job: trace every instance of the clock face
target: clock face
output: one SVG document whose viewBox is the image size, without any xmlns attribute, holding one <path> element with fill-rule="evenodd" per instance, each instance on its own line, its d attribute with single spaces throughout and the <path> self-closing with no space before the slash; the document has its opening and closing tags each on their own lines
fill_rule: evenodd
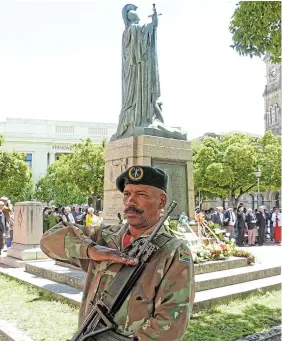
<svg viewBox="0 0 282 341">
<path fill-rule="evenodd" d="M 274 78 L 272 79 L 276 78 L 277 72 L 276 66 L 275 65 L 271 65 L 273 66 L 270 66 L 269 73 L 271 78 Z"/>
</svg>

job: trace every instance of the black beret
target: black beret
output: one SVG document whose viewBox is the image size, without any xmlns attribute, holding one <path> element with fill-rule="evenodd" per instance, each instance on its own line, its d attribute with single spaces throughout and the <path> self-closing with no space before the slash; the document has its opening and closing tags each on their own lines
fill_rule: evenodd
<svg viewBox="0 0 282 341">
<path fill-rule="evenodd" d="M 167 192 L 168 177 L 166 173 L 161 169 L 149 166 L 144 166 L 136 165 L 131 167 L 117 177 L 116 181 L 116 185 L 119 191 L 123 192 L 126 184 L 143 185 L 147 185 L 159 188 Z"/>
</svg>

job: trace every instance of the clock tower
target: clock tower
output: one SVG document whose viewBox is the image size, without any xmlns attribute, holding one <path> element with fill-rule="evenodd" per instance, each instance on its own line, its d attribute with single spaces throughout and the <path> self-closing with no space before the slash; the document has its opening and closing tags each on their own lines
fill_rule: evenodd
<svg viewBox="0 0 282 341">
<path fill-rule="evenodd" d="M 281 64 L 272 64 L 268 55 L 266 55 L 264 59 L 266 66 L 266 75 L 267 83 L 263 94 L 264 100 L 264 109 L 265 107 L 264 113 L 265 131 L 270 130 L 277 135 L 281 135 Z"/>
</svg>

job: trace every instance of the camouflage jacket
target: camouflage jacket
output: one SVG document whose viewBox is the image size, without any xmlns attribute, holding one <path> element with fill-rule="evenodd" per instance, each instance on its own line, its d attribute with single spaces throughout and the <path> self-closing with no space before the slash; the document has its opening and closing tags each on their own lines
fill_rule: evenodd
<svg viewBox="0 0 282 341">
<path fill-rule="evenodd" d="M 185 333 L 192 308 L 195 293 L 194 268 L 190 252 L 183 240 L 172 237 L 164 246 L 155 252 L 134 288 L 115 316 L 115 321 L 120 332 L 128 336 L 137 335 L 140 341 L 180 341 Z M 54 259 L 72 262 L 80 266 L 87 274 L 84 287 L 79 317 L 79 324 L 81 324 L 91 309 L 90 301 L 95 300 L 103 290 L 107 288 L 109 284 L 123 264 L 108 262 L 95 262 L 87 258 L 87 248 L 93 240 L 100 245 L 121 250 L 126 253 L 132 247 L 130 245 L 123 249 L 123 237 L 128 229 L 128 225 L 104 226 L 96 227 L 90 239 L 89 233 L 82 227 L 56 225 L 45 233 L 41 240 L 41 248 L 48 256 Z M 147 238 L 148 234 L 143 234 L 140 238 Z M 160 233 L 165 232 L 161 228 Z"/>
</svg>

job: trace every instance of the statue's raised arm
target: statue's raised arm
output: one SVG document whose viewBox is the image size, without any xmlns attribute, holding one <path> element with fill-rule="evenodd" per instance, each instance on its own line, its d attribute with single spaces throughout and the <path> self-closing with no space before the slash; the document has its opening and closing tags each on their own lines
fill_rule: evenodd
<svg viewBox="0 0 282 341">
<path fill-rule="evenodd" d="M 158 14 L 154 3 L 153 6 L 153 14 L 150 16 L 148 17 L 152 17 L 152 23 L 155 28 L 158 27 Z"/>
<path fill-rule="evenodd" d="M 153 6 L 153 14 L 150 15 L 152 22 L 142 25 L 138 24 L 140 20 L 137 11 L 137 6 L 133 4 L 126 4 L 122 10 L 122 15 L 125 26 L 122 38 L 122 108 L 120 113 L 118 126 L 116 134 L 112 136 L 111 141 L 118 139 L 131 136 L 148 135 L 153 135 L 163 137 L 170 137 L 183 139 L 182 135 L 176 136 L 174 132 L 169 131 L 164 125 L 161 104 L 159 100 L 160 94 L 160 87 L 157 48 L 157 38 L 156 29 L 158 26 L 158 14 L 154 3 Z"/>
</svg>

